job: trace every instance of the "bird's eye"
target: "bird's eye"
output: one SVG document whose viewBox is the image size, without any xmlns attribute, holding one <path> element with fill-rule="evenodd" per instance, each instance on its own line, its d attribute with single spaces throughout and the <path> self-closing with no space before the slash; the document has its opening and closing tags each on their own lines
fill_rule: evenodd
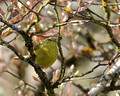
<svg viewBox="0 0 120 96">
<path fill-rule="evenodd" d="M 52 39 L 48 39 L 48 41 L 52 41 Z"/>
</svg>

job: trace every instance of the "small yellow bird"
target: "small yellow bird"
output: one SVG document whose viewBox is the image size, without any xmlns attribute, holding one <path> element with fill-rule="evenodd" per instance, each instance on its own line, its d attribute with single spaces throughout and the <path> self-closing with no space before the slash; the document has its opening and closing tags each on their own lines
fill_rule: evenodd
<svg viewBox="0 0 120 96">
<path fill-rule="evenodd" d="M 34 46 L 34 52 L 36 56 L 36 60 L 35 58 L 36 63 L 40 65 L 41 67 L 46 69 L 47 68 L 51 66 L 56 60 L 58 56 L 58 51 L 56 43 L 56 39 L 52 37 L 50 37 L 44 40 L 38 44 Z M 29 58 L 30 56 L 29 55 L 25 55 L 24 58 Z M 18 60 L 19 58 L 18 57 L 14 57 L 14 59 Z"/>
<path fill-rule="evenodd" d="M 36 56 L 36 63 L 38 64 L 43 68 L 47 68 L 51 66 L 56 60 L 58 55 L 58 51 L 56 43 L 56 39 L 52 37 L 50 37 L 46 39 L 41 42 L 39 43 L 41 44 L 36 45 L 34 48 L 34 52 Z"/>
</svg>

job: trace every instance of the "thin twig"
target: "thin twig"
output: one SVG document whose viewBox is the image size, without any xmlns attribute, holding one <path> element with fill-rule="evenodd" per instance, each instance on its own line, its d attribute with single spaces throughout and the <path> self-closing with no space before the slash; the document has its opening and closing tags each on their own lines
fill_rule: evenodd
<svg viewBox="0 0 120 96">
<path fill-rule="evenodd" d="M 81 76 L 82 77 L 91 73 L 96 69 L 101 66 L 107 66 L 109 64 L 100 64 L 100 63 L 94 67 L 89 71 L 85 72 L 80 75 L 68 76 L 70 77 L 63 78 L 65 79 L 61 82 L 66 82 L 72 80 L 74 78 L 78 78 L 78 80 Z"/>
<path fill-rule="evenodd" d="M 19 77 L 11 72 L 7 70 L 3 71 L 6 72 L 13 76 L 14 77 L 20 80 L 21 80 L 27 85 L 36 90 L 39 90 L 37 88 L 31 85 L 26 82 L 24 81 L 26 80 L 23 80 Z M 43 93 L 42 90 L 41 92 Z"/>
<path fill-rule="evenodd" d="M 18 0 L 22 5 L 32 12 L 36 14 L 36 12 L 25 5 L 22 1 Z"/>
<path fill-rule="evenodd" d="M 26 16 L 32 11 L 30 10 L 26 12 L 22 17 L 22 18 L 14 23 L 12 24 L 16 24 L 23 20 L 25 17 Z M 35 7 L 36 5 L 37 7 L 37 3 L 38 4 L 42 1 L 38 1 L 31 9 L 33 10 Z"/>
<path fill-rule="evenodd" d="M 61 66 L 60 74 L 58 79 L 54 84 L 53 86 L 55 87 L 58 86 L 59 83 L 64 76 L 65 72 L 64 58 L 61 46 L 61 38 L 62 40 L 60 32 L 61 26 L 58 26 L 58 43 L 57 43 L 60 54 L 60 55 L 62 59 L 60 60 L 62 60 L 61 63 L 62 63 Z M 55 2 L 54 9 L 55 11 L 58 24 L 60 24 L 60 20 L 58 11 L 57 10 L 57 0 Z"/>
<path fill-rule="evenodd" d="M 108 3 L 109 6 L 115 6 L 120 5 L 120 3 Z M 93 2 L 92 5 L 102 5 L 102 3 L 97 2 Z"/>
</svg>

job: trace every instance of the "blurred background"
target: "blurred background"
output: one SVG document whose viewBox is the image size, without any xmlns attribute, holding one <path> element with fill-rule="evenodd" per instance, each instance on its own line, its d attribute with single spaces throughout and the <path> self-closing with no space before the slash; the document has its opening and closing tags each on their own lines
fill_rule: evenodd
<svg viewBox="0 0 120 96">
<path fill-rule="evenodd" d="M 71 13 L 73 13 L 77 10 L 78 2 L 77 0 L 57 0 L 58 7 L 57 7 L 61 23 L 66 21 L 71 22 L 75 22 L 79 21 L 80 23 L 67 24 L 67 25 L 61 27 L 61 31 L 60 31 L 62 38 L 61 42 L 62 46 L 62 49 L 65 60 L 66 67 L 66 71 L 65 76 L 69 76 L 80 75 L 91 70 L 95 66 L 101 63 L 105 64 L 112 59 L 115 54 L 119 51 L 116 46 L 112 43 L 108 33 L 104 28 L 98 25 L 92 23 L 87 20 L 82 20 L 81 18 L 75 17 L 68 19 L 72 16 Z M 0 96 L 37 96 L 37 93 L 34 88 L 25 85 L 25 82 L 31 85 L 34 87 L 44 89 L 39 79 L 32 66 L 20 60 L 16 60 L 13 58 L 17 56 L 10 50 L 4 46 L 0 46 Z M 99 66 L 96 70 L 85 76 L 78 78 L 74 79 L 71 81 L 63 83 L 59 87 L 55 89 L 56 96 L 83 96 L 94 84 L 98 82 L 102 75 L 108 71 L 108 66 Z M 11 22 L 17 20 L 22 16 L 28 11 L 21 3 L 16 0 L 0 0 L 0 14 L 5 18 Z M 17 32 L 13 31 L 11 32 L 11 28 L 6 28 L 2 33 L 2 38 L 16 48 L 17 51 L 23 55 L 29 54 L 28 52 L 23 39 Z M 39 27 L 45 30 L 55 23 L 57 21 L 55 12 L 52 5 L 49 4 L 40 12 L 41 20 L 39 23 Z M 61 65 L 61 59 L 59 55 L 58 58 L 54 64 L 50 68 L 44 69 L 49 79 L 53 82 L 58 78 L 57 76 L 60 70 L 59 69 Z M 23 30 L 26 30 L 29 24 L 35 19 L 35 14 L 31 13 L 25 17 L 22 21 L 15 25 Z M 102 5 L 91 4 L 89 7 L 90 10 L 102 17 L 105 18 L 105 13 Z M 110 19 L 111 23 L 119 23 L 120 18 L 119 13 L 111 10 L 111 15 Z M 31 8 L 40 0 L 21 0 L 27 7 Z M 120 29 L 117 27 L 113 28 L 115 38 L 119 41 L 120 37 Z M 58 30 L 57 28 L 53 28 L 43 35 L 48 35 L 57 34 Z M 99 94 L 99 96 L 117 96 L 116 93 L 119 93 L 119 91 L 113 91 L 106 94 Z M 44 39 L 42 37 L 34 36 L 33 39 L 34 44 L 40 43 L 39 42 Z M 43 0 L 33 9 L 36 10 L 47 0 Z M 34 26 L 29 32 L 36 32 L 38 27 Z M 96 20 L 101 20 L 98 16 L 93 15 Z M 90 15 L 85 11 L 81 12 L 86 15 Z M 101 3 L 101 0 L 95 0 L 95 2 Z M 0 21 L 0 28 L 4 25 Z M 88 2 L 91 0 L 83 0 L 83 2 Z M 9 32 L 10 34 L 6 36 L 4 33 L 8 33 Z M 111 0 L 110 3 L 114 3 L 114 0 Z M 109 8 L 113 9 L 114 5 Z M 81 16 L 79 12 L 76 14 Z M 83 92 L 82 88 L 85 90 Z M 21 81 L 23 80 L 26 82 Z M 76 86 L 79 85 L 80 87 Z"/>
</svg>

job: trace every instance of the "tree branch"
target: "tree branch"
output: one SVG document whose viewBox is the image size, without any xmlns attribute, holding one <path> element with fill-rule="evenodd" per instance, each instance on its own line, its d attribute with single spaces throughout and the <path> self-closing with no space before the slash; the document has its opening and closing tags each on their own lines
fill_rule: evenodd
<svg viewBox="0 0 120 96">
<path fill-rule="evenodd" d="M 98 83 L 92 88 L 91 89 L 88 93 L 88 95 L 92 96 L 96 96 L 100 91 L 101 93 L 101 91 L 109 82 L 116 73 L 119 73 L 120 75 L 120 70 L 119 72 L 120 68 L 120 59 L 106 74 L 100 79 L 99 83 Z"/>
</svg>

